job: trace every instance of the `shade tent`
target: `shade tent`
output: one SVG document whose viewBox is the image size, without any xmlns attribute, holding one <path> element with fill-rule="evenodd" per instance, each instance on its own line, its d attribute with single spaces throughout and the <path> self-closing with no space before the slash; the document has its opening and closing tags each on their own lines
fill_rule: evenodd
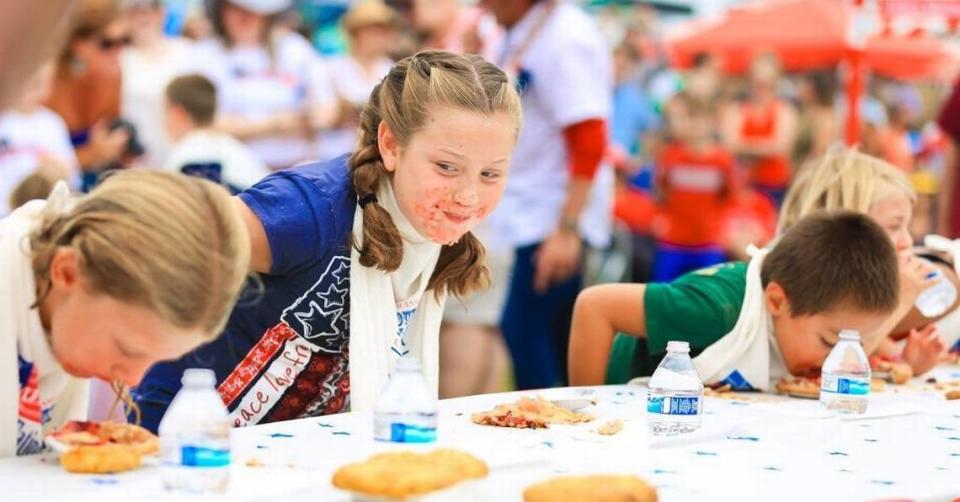
<svg viewBox="0 0 960 502">
<path fill-rule="evenodd" d="M 928 81 L 951 82 L 960 68 L 960 58 L 955 47 L 941 40 L 935 39 L 919 32 L 908 35 L 897 35 L 886 33 L 868 38 L 863 52 L 865 66 L 876 74 L 905 81 Z"/>
<path fill-rule="evenodd" d="M 690 67 L 697 53 L 710 53 L 720 56 L 725 69 L 729 74 L 746 72 L 757 53 L 771 51 L 777 54 L 788 71 L 804 71 L 832 65 L 843 58 L 847 45 L 847 21 L 850 9 L 840 2 L 828 0 L 781 0 L 733 7 L 719 17 L 694 21 L 678 27 L 666 36 L 666 48 L 672 64 L 680 68 Z"/>
<path fill-rule="evenodd" d="M 697 53 L 711 53 L 719 56 L 726 71 L 735 74 L 747 72 L 755 55 L 765 51 L 776 53 L 786 71 L 804 71 L 834 67 L 844 61 L 848 61 L 858 49 L 852 43 L 851 34 L 855 7 L 839 0 L 769 0 L 731 9 L 717 18 L 692 22 L 680 27 L 667 37 L 666 46 L 672 64 L 679 68 L 689 67 Z M 927 80 L 948 80 L 954 76 L 960 60 L 951 46 L 945 42 L 922 34 L 896 35 L 888 31 L 867 38 L 861 52 L 865 67 L 878 75 L 906 81 Z"/>
</svg>

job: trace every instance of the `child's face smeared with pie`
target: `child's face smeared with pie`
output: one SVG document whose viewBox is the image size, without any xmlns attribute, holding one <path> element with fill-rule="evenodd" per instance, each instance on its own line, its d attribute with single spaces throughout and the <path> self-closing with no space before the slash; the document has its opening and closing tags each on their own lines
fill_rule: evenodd
<svg viewBox="0 0 960 502">
<path fill-rule="evenodd" d="M 789 311 L 789 302 L 778 302 L 776 292 L 771 292 L 768 286 L 767 297 L 767 306 L 773 318 L 774 329 L 777 341 L 787 369 L 794 376 L 818 376 L 821 366 L 838 340 L 840 330 L 857 330 L 861 336 L 861 343 L 866 353 L 870 354 L 877 348 L 883 337 L 877 334 L 877 330 L 887 317 L 883 314 L 853 311 L 842 307 L 826 312 L 812 315 L 792 316 Z"/>
<path fill-rule="evenodd" d="M 78 266 L 71 250 L 60 250 L 51 262 L 51 290 L 39 306 L 41 322 L 50 336 L 50 343 L 54 356 L 67 372 L 76 377 L 85 378 L 95 377 L 108 381 L 119 380 L 129 386 L 137 385 L 147 370 L 156 362 L 178 358 L 204 341 L 198 330 L 189 330 L 172 325 L 151 309 L 119 300 L 105 294 L 91 292 L 91 288 Z"/>
</svg>

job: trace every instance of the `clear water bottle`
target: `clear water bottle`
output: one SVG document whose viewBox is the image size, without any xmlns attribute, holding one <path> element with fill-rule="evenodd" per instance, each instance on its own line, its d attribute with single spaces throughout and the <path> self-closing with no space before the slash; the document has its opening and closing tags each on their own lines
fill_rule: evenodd
<svg viewBox="0 0 960 502">
<path fill-rule="evenodd" d="M 420 363 L 412 357 L 405 356 L 398 361 L 395 370 L 380 396 L 374 409 L 374 436 L 376 440 L 403 443 L 427 443 L 436 441 L 438 404 L 436 399 L 429 390 L 422 374 Z"/>
<path fill-rule="evenodd" d="M 821 380 L 820 401 L 823 406 L 829 410 L 845 413 L 861 414 L 866 412 L 868 396 L 870 390 L 871 370 L 869 361 L 860 343 L 860 337 L 858 331 L 848 330 L 841 330 L 839 337 L 839 341 L 829 354 L 822 367 Z"/>
<path fill-rule="evenodd" d="M 956 289 L 949 279 L 947 279 L 939 269 L 935 269 L 927 275 L 926 279 L 932 279 L 937 278 L 936 282 L 922 292 L 918 297 L 915 303 L 916 308 L 926 317 L 931 318 L 937 317 L 945 313 L 955 302 L 958 294 Z"/>
<path fill-rule="evenodd" d="M 230 439 L 231 427 L 227 410 L 215 387 L 216 379 L 213 371 L 205 369 L 189 369 L 184 372 L 182 380 L 183 387 L 176 396 L 162 419 L 159 428 L 164 486 L 167 490 L 184 493 L 225 493 L 228 487 L 231 458 L 230 449 Z"/>
<path fill-rule="evenodd" d="M 667 436 L 695 431 L 700 427 L 702 416 L 702 401 L 704 389 L 701 378 L 689 355 L 689 343 L 680 341 L 669 341 L 666 354 L 649 381 L 647 403 L 647 421 L 650 432 L 656 436 Z"/>
</svg>

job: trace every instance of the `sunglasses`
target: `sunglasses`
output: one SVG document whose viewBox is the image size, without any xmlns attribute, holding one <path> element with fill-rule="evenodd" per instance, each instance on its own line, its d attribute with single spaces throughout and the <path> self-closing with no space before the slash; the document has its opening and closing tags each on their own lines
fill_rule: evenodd
<svg viewBox="0 0 960 502">
<path fill-rule="evenodd" d="M 132 43 L 131 37 L 129 35 L 115 38 L 105 37 L 101 37 L 98 42 L 99 48 L 104 52 L 125 47 Z"/>
</svg>

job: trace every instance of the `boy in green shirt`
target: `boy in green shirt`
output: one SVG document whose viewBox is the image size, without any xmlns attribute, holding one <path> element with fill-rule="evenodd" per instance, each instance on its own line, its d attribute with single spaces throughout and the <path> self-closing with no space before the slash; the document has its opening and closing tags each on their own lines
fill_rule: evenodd
<svg viewBox="0 0 960 502">
<path fill-rule="evenodd" d="M 814 376 L 837 340 L 841 328 L 860 331 L 866 352 L 871 352 L 884 337 L 877 329 L 897 305 L 898 273 L 896 253 L 884 231 L 867 217 L 849 211 L 808 216 L 786 233 L 771 251 L 760 251 L 749 263 L 724 264 L 690 273 L 668 284 L 611 284 L 592 287 L 579 294 L 572 321 L 569 360 L 571 386 L 624 382 L 633 376 L 650 375 L 665 353 L 668 340 L 689 341 L 691 353 L 705 383 L 728 383 L 738 390 L 769 390 L 775 380 L 788 375 Z"/>
</svg>

